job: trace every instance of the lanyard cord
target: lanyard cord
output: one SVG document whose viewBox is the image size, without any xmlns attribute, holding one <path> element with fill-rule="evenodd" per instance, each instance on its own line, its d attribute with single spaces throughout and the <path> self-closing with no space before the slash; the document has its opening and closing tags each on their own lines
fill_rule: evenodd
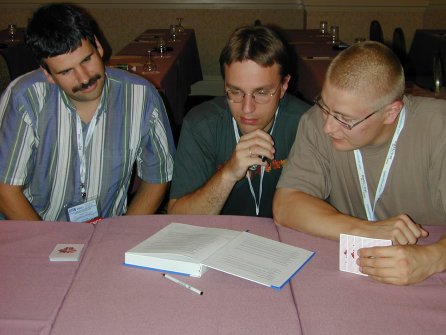
<svg viewBox="0 0 446 335">
<path fill-rule="evenodd" d="M 354 150 L 355 159 L 363 200 L 364 206 L 366 211 L 367 217 L 369 221 L 377 221 L 376 217 L 374 213 L 377 201 L 381 196 L 384 190 L 387 180 L 393 161 L 396 151 L 396 145 L 399 137 L 404 126 L 406 113 L 405 105 L 400 113 L 400 117 L 394 134 L 391 142 L 383 168 L 381 174 L 377 188 L 373 206 L 373 209 L 371 205 L 369 192 L 361 153 L 359 149 Z"/>
<path fill-rule="evenodd" d="M 249 170 L 248 170 L 246 175 L 252 196 L 253 196 L 256 208 L 256 213 L 257 217 L 259 215 L 260 205 L 262 195 L 263 183 L 263 179 L 265 170 L 265 166 L 261 166 L 260 180 L 259 191 L 259 199 L 257 203 L 257 200 L 256 195 L 250 178 L 250 174 Z M 234 118 L 232 117 L 234 133 L 235 135 L 236 143 L 238 143 L 240 139 L 240 136 L 237 124 Z M 279 105 L 276 110 L 273 123 L 270 131 L 269 132 L 270 135 L 272 135 L 276 121 L 277 116 L 279 108 Z"/>
<path fill-rule="evenodd" d="M 94 116 L 90 122 L 85 140 L 85 145 L 84 142 L 82 128 L 82 123 L 80 117 L 76 112 L 76 128 L 77 142 L 78 152 L 80 163 L 80 182 L 81 192 L 82 198 L 86 198 L 87 194 L 86 193 L 85 183 L 86 171 L 86 161 L 85 154 L 86 148 L 89 144 L 92 138 L 95 127 L 97 120 L 97 112 Z"/>
</svg>

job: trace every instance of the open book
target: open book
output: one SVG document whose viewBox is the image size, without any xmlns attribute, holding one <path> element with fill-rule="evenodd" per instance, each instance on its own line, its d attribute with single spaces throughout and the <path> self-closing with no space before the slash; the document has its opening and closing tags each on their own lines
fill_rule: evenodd
<svg viewBox="0 0 446 335">
<path fill-rule="evenodd" d="M 214 269 L 277 289 L 281 289 L 313 256 L 314 252 L 303 249 L 259 236 L 246 232 L 242 232 L 226 229 L 202 227 L 178 223 L 172 223 L 125 253 L 125 264 L 142 267 L 164 272 L 168 272 L 199 277 L 209 268 Z"/>
</svg>

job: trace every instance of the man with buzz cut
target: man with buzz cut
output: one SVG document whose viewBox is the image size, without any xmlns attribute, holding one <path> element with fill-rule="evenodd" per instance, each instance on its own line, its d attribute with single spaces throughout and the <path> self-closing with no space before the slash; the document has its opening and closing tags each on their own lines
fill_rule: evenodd
<svg viewBox="0 0 446 335">
<path fill-rule="evenodd" d="M 366 237 L 392 240 L 393 246 L 366 248 L 360 249 L 358 264 L 362 272 L 381 282 L 402 285 L 414 284 L 446 269 L 446 235 L 433 244 L 418 245 L 418 241 L 426 237 L 429 232 L 421 225 L 446 225 L 446 100 L 423 97 L 406 96 L 404 72 L 398 59 L 389 48 L 380 43 L 369 41 L 353 45 L 334 58 L 327 71 L 321 94 L 315 100 L 315 105 L 301 120 L 295 141 L 286 166 L 280 178 L 274 200 L 274 218 L 276 223 L 317 236 L 338 240 L 341 233 Z"/>
</svg>

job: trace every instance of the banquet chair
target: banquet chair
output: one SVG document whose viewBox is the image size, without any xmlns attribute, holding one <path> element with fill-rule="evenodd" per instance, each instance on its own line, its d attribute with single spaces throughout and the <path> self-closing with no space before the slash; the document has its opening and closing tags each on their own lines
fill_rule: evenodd
<svg viewBox="0 0 446 335">
<path fill-rule="evenodd" d="M 371 21 L 369 33 L 369 38 L 371 41 L 375 41 L 379 42 L 384 43 L 383 32 L 379 21 L 375 20 L 372 20 L 374 21 Z"/>
<path fill-rule="evenodd" d="M 405 39 L 404 33 L 402 29 L 398 27 L 394 29 L 392 41 L 392 49 L 397 56 L 400 60 L 402 62 L 406 60 L 407 54 Z"/>
<path fill-rule="evenodd" d="M 398 27 L 394 29 L 392 41 L 392 49 L 395 54 L 399 59 L 403 67 L 406 78 L 406 80 L 411 78 L 414 74 L 407 52 L 404 32 L 403 32 L 402 28 Z"/>
</svg>

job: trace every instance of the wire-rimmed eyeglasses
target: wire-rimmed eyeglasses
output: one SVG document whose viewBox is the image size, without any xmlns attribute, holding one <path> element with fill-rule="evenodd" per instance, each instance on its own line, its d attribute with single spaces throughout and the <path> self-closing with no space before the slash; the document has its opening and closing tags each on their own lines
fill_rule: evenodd
<svg viewBox="0 0 446 335">
<path fill-rule="evenodd" d="M 241 103 L 246 95 L 251 95 L 255 102 L 261 104 L 265 104 L 271 101 L 271 99 L 279 90 L 281 84 L 280 82 L 275 91 L 271 90 L 259 89 L 251 93 L 246 93 L 240 90 L 236 89 L 229 89 L 225 90 L 227 98 L 230 102 L 237 103 Z"/>
<path fill-rule="evenodd" d="M 322 98 L 319 94 L 314 100 L 315 105 L 322 111 L 326 113 L 327 115 L 331 116 L 337 121 L 345 128 L 349 130 L 351 130 L 355 127 L 363 122 L 378 112 L 382 110 L 385 106 L 382 107 L 374 111 L 368 115 L 364 118 L 360 120 L 349 119 L 349 118 L 344 116 L 341 114 L 335 114 L 331 112 L 325 107 L 324 107 L 321 102 Z"/>
</svg>

